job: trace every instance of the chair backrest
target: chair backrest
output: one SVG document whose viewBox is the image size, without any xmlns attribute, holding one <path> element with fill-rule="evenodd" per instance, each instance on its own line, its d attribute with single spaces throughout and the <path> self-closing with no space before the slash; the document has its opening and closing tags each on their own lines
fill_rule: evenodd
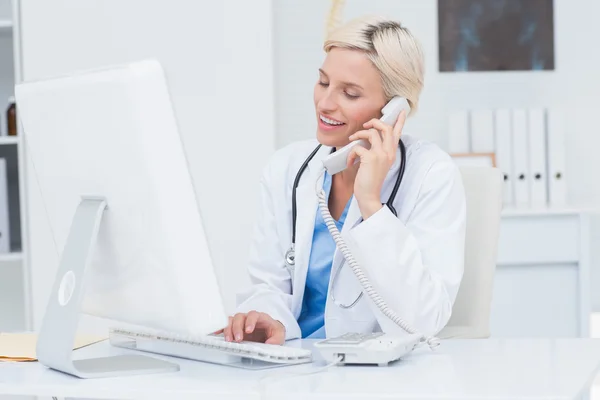
<svg viewBox="0 0 600 400">
<path fill-rule="evenodd" d="M 490 336 L 490 314 L 495 270 L 496 266 L 498 241 L 502 206 L 503 175 L 498 168 L 484 167 L 460 167 L 466 192 L 467 214 L 464 274 L 453 309 L 451 318 L 446 326 L 438 335 L 439 339 L 448 338 L 485 338 Z"/>
</svg>

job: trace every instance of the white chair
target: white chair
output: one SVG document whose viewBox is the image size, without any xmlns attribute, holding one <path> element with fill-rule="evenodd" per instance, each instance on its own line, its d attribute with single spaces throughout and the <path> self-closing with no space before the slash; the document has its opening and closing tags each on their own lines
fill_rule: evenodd
<svg viewBox="0 0 600 400">
<path fill-rule="evenodd" d="M 490 312 L 492 297 L 502 205 L 503 175 L 498 168 L 478 167 L 460 167 L 466 192 L 467 214 L 464 276 L 453 309 L 451 318 L 445 328 L 437 335 L 440 339 L 457 338 L 485 338 L 490 336 Z"/>
</svg>

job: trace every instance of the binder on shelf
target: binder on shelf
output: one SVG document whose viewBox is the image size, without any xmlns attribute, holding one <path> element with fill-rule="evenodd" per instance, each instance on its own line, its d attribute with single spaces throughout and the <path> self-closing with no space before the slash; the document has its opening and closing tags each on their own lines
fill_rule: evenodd
<svg viewBox="0 0 600 400">
<path fill-rule="evenodd" d="M 7 166 L 6 159 L 0 157 L 0 253 L 6 253 L 10 252 L 10 235 L 8 194 L 8 185 Z"/>
<path fill-rule="evenodd" d="M 502 172 L 504 176 L 503 199 L 503 203 L 507 206 L 514 206 L 515 202 L 514 195 L 515 176 L 513 168 L 512 131 L 510 110 L 506 109 L 500 109 L 495 111 L 495 116 L 494 120 L 495 126 L 495 143 L 496 165 Z"/>
<path fill-rule="evenodd" d="M 531 198 L 530 202 L 532 207 L 545 207 L 548 205 L 547 194 L 547 178 L 546 157 L 545 110 L 542 108 L 534 108 L 529 110 L 528 115 L 528 125 L 530 169 L 530 192 Z"/>
<path fill-rule="evenodd" d="M 551 206 L 565 206 L 567 203 L 567 184 L 565 152 L 565 126 L 564 115 L 557 112 L 548 112 L 548 135 L 547 139 L 548 149 L 548 169 L 549 177 L 548 186 L 549 202 Z"/>
<path fill-rule="evenodd" d="M 494 116 L 492 110 L 472 110 L 470 114 L 470 135 L 471 151 L 475 153 L 494 153 Z"/>
<path fill-rule="evenodd" d="M 448 152 L 458 154 L 471 152 L 469 137 L 469 113 L 465 110 L 463 111 L 454 111 L 449 114 L 449 135 Z"/>
<path fill-rule="evenodd" d="M 529 163 L 528 132 L 527 115 L 526 110 L 520 109 L 516 109 L 512 111 L 513 141 L 513 168 L 515 176 L 514 189 L 515 207 L 528 207 L 530 204 L 530 176 Z"/>
</svg>

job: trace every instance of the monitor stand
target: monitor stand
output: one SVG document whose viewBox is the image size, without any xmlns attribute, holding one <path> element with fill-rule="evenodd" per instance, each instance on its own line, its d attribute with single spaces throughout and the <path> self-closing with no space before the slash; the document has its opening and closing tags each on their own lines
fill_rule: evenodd
<svg viewBox="0 0 600 400">
<path fill-rule="evenodd" d="M 179 371 L 179 365 L 149 356 L 133 354 L 119 355 L 107 357 L 73 360 L 72 355 L 82 302 L 84 298 L 84 277 L 94 251 L 102 216 L 107 207 L 107 202 L 104 198 L 84 197 L 75 212 L 59 266 L 56 278 L 39 333 L 36 351 L 36 358 L 47 367 L 82 378 L 94 378 Z"/>
</svg>

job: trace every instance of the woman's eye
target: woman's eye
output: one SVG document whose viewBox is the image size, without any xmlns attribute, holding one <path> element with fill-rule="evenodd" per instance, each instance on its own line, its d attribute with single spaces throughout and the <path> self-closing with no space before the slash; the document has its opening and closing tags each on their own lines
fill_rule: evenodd
<svg viewBox="0 0 600 400">
<path fill-rule="evenodd" d="M 329 84 L 330 83 L 319 81 L 319 85 L 323 87 L 327 87 Z"/>
<path fill-rule="evenodd" d="M 350 99 L 356 99 L 360 97 L 361 96 L 353 94 L 346 92 L 345 93 L 346 97 L 348 97 Z"/>
</svg>

